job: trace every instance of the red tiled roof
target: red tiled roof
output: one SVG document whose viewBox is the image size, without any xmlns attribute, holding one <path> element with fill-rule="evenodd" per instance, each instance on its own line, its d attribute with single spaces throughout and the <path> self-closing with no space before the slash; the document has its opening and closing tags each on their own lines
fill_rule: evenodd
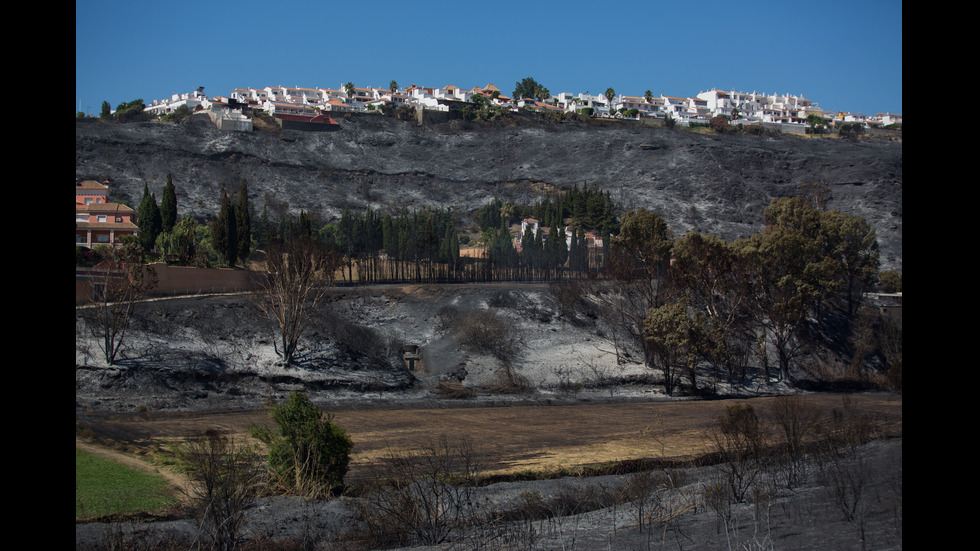
<svg viewBox="0 0 980 551">
<path fill-rule="evenodd" d="M 99 229 L 126 230 L 136 231 L 138 227 L 135 223 L 129 222 L 116 222 L 113 221 L 109 222 L 75 222 L 76 229 L 91 229 L 95 230 Z"/>
<path fill-rule="evenodd" d="M 84 190 L 89 191 L 108 191 L 108 187 L 103 184 L 93 180 L 86 180 L 81 182 L 76 182 L 76 191 Z"/>
<path fill-rule="evenodd" d="M 94 203 L 86 205 L 76 204 L 76 212 L 109 213 L 135 213 L 135 210 L 128 206 L 120 203 L 110 203 Z"/>
</svg>

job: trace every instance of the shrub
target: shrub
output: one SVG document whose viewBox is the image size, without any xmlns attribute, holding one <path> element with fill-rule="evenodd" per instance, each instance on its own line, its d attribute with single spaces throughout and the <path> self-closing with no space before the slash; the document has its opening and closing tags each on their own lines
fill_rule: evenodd
<svg viewBox="0 0 980 551">
<path fill-rule="evenodd" d="M 520 345 L 519 337 L 509 323 L 490 311 L 481 310 L 472 312 L 459 318 L 454 328 L 454 332 L 461 343 L 475 351 L 492 355 L 498 359 L 506 361 L 512 358 L 518 352 Z"/>
<path fill-rule="evenodd" d="M 214 430 L 209 430 L 178 449 L 178 457 L 189 474 L 192 482 L 187 494 L 201 519 L 202 540 L 210 542 L 213 549 L 233 549 L 241 539 L 245 511 L 251 507 L 257 495 L 260 470 L 252 447 L 236 445 L 233 439 Z"/>
<path fill-rule="evenodd" d="M 374 476 L 374 487 L 367 497 L 369 507 L 363 510 L 370 530 L 377 540 L 385 543 L 435 545 L 444 543 L 453 535 L 479 518 L 479 506 L 474 494 L 474 488 L 478 485 L 483 470 L 477 459 L 471 443 L 465 440 L 454 441 L 445 437 L 423 444 L 415 451 L 404 453 L 391 452 L 379 468 L 384 470 Z"/>
<path fill-rule="evenodd" d="M 731 498 L 736 502 L 743 502 L 748 491 L 764 467 L 764 450 L 766 446 L 766 437 L 759 419 L 751 405 L 745 404 L 738 404 L 726 408 L 726 414 L 718 420 L 718 429 L 708 436 L 720 462 L 719 466 L 727 481 Z"/>
<path fill-rule="evenodd" d="M 287 491 L 293 491 L 308 497 L 319 497 L 328 493 L 333 486 L 341 483 L 347 472 L 353 442 L 345 431 L 332 423 L 333 415 L 326 415 L 302 393 L 292 393 L 288 402 L 270 407 L 270 416 L 278 428 L 274 431 L 265 426 L 251 425 L 250 433 L 268 446 L 268 464 L 272 483 Z"/>
<path fill-rule="evenodd" d="M 730 128 L 729 120 L 726 118 L 721 116 L 717 116 L 710 119 L 710 125 L 715 131 L 719 133 L 723 133 L 729 130 Z"/>
<path fill-rule="evenodd" d="M 455 381 L 443 381 L 436 384 L 436 395 L 441 398 L 452 399 L 467 399 L 476 396 L 475 391 L 465 386 L 461 382 Z"/>
</svg>

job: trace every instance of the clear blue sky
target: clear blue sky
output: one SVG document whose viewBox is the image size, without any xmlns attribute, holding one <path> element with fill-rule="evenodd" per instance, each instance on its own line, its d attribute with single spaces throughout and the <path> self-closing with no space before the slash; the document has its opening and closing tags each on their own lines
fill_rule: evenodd
<svg viewBox="0 0 980 551">
<path fill-rule="evenodd" d="M 902 113 L 902 1 L 868 0 L 802 2 L 761 0 L 746 2 L 703 0 L 696 2 L 640 0 L 624 3 L 570 0 L 526 2 L 391 0 L 360 2 L 212 2 L 176 4 L 107 0 L 76 0 L 76 110 L 98 114 L 104 99 L 113 107 L 140 97 L 147 103 L 204 86 L 207 96 L 226 95 L 237 87 L 293 86 L 337 88 L 349 80 L 358 86 L 410 85 L 474 87 L 493 83 L 509 96 L 519 80 L 530 76 L 554 93 L 602 93 L 611 86 L 618 94 L 641 95 L 649 88 L 655 95 L 690 96 L 709 89 L 804 95 L 826 109 L 872 115 L 879 112 Z"/>
</svg>

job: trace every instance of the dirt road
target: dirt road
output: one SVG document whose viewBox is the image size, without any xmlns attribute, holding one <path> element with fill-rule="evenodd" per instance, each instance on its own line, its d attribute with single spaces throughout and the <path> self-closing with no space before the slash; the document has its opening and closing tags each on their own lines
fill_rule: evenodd
<svg viewBox="0 0 980 551">
<path fill-rule="evenodd" d="M 692 457 L 706 451 L 705 432 L 714 426 L 727 407 L 735 403 L 748 402 L 763 415 L 775 397 L 744 399 L 557 405 L 482 406 L 455 407 L 451 402 L 440 408 L 342 408 L 331 411 L 335 422 L 350 434 L 355 445 L 349 478 L 364 476 L 367 468 L 389 450 L 404 451 L 438 438 L 468 439 L 491 473 L 505 474 L 526 470 L 544 470 L 631 459 Z M 155 413 L 98 416 L 77 422 L 86 434 L 95 434 L 102 440 L 144 449 L 163 442 L 180 441 L 213 427 L 243 439 L 252 423 L 270 423 L 265 410 L 227 412 Z M 812 394 L 806 400 L 829 416 L 833 410 L 848 407 L 851 412 L 872 416 L 889 436 L 902 435 L 902 399 L 895 394 Z"/>
</svg>

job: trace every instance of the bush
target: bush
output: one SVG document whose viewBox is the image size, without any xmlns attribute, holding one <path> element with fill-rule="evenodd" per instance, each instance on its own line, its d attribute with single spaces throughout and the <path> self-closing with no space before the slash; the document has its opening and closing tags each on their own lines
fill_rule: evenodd
<svg viewBox="0 0 980 551">
<path fill-rule="evenodd" d="M 731 127 L 727 118 L 721 116 L 717 116 L 710 119 L 710 125 L 714 130 L 715 132 L 722 133 L 729 131 Z"/>
<path fill-rule="evenodd" d="M 838 135 L 843 138 L 855 139 L 864 133 L 864 129 L 862 125 L 858 123 L 843 123 L 838 128 Z"/>
<path fill-rule="evenodd" d="M 287 402 L 270 408 L 270 416 L 277 426 L 275 432 L 264 426 L 251 425 L 250 433 L 268 446 L 268 463 L 271 482 L 286 491 L 292 491 L 308 497 L 320 497 L 329 493 L 332 487 L 342 483 L 347 472 L 353 443 L 345 431 L 332 423 L 332 415 L 325 415 L 321 409 L 309 401 L 305 394 L 297 392 L 292 394 Z"/>
<path fill-rule="evenodd" d="M 212 549 L 233 549 L 241 539 L 245 513 L 253 504 L 257 495 L 260 470 L 252 447 L 236 444 L 232 438 L 212 429 L 187 443 L 178 450 L 178 457 L 189 474 L 191 481 L 187 494 L 201 520 L 202 540 L 210 542 Z"/>
<path fill-rule="evenodd" d="M 443 436 L 438 440 L 423 444 L 415 451 L 404 453 L 390 452 L 374 477 L 374 487 L 367 497 L 368 506 L 363 512 L 377 544 L 383 542 L 385 546 L 410 544 L 435 545 L 445 543 L 454 535 L 481 518 L 480 504 L 475 498 L 474 489 L 478 486 L 483 470 L 470 442 L 465 440 L 455 441 Z"/>
<path fill-rule="evenodd" d="M 879 282 L 879 290 L 884 293 L 898 293 L 902 292 L 902 273 L 894 270 L 881 271 Z"/>
<path fill-rule="evenodd" d="M 511 360 L 517 353 L 521 346 L 519 336 L 509 323 L 492 312 L 484 310 L 479 310 L 460 317 L 453 328 L 456 336 L 462 344 L 477 352 L 488 354 L 504 361 Z"/>
</svg>

